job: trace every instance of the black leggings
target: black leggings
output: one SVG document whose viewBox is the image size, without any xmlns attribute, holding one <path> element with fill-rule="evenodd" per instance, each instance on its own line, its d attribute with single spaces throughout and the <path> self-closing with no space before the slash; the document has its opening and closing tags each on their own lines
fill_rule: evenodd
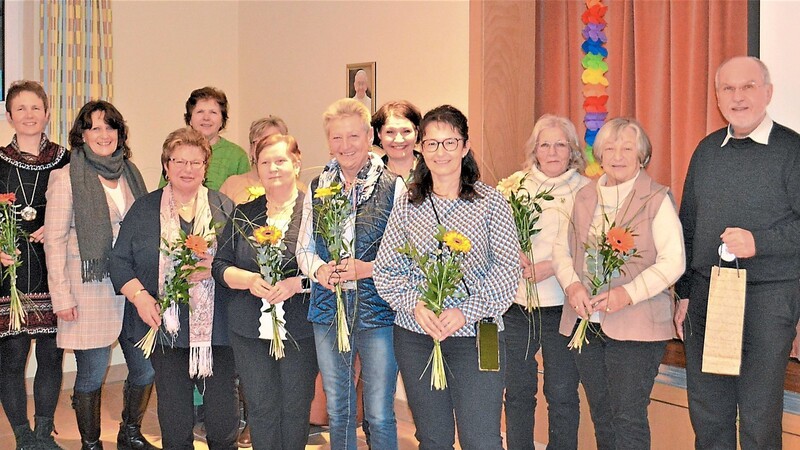
<svg viewBox="0 0 800 450">
<path fill-rule="evenodd" d="M 32 336 L 27 333 L 0 339 L 0 401 L 12 427 L 28 424 L 27 411 L 27 396 L 25 380 L 25 369 L 32 340 L 36 338 L 36 352 L 37 368 L 34 380 L 34 390 L 35 416 L 53 418 L 62 384 L 62 372 L 63 350 L 56 347 L 56 334 L 43 334 Z"/>
</svg>

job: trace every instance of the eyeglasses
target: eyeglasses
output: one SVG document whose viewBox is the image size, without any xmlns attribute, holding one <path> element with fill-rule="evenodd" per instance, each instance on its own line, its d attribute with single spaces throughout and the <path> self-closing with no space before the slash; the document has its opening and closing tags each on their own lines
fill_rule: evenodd
<svg viewBox="0 0 800 450">
<path fill-rule="evenodd" d="M 202 161 L 196 160 L 195 161 L 181 160 L 171 158 L 168 160 L 177 166 L 181 168 L 185 168 L 189 166 L 193 169 L 198 169 L 206 164 L 206 161 Z"/>
<path fill-rule="evenodd" d="M 752 82 L 739 86 L 725 85 L 719 88 L 720 93 L 726 96 L 732 96 L 738 91 L 745 95 L 749 95 L 755 92 L 760 86 L 754 82 Z"/>
<path fill-rule="evenodd" d="M 448 152 L 452 152 L 457 150 L 459 146 L 459 141 L 466 141 L 466 139 L 460 138 L 450 138 L 440 141 L 432 139 L 427 139 L 422 141 L 422 151 L 429 153 L 433 153 L 437 151 L 440 145 Z"/>
<path fill-rule="evenodd" d="M 556 151 L 560 151 L 567 150 L 569 147 L 568 143 L 564 141 L 560 141 L 552 142 L 545 141 L 537 143 L 536 149 L 541 151 L 548 152 L 551 148 L 555 148 Z"/>
</svg>

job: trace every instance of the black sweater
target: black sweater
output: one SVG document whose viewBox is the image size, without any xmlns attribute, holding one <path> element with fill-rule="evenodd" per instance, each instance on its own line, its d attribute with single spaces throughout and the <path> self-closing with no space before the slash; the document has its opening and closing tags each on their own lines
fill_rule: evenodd
<svg viewBox="0 0 800 450">
<path fill-rule="evenodd" d="M 756 249 L 755 257 L 739 259 L 739 266 L 747 270 L 747 283 L 760 283 L 784 281 L 797 281 L 800 277 L 800 134 L 775 122 L 769 137 L 769 145 L 762 145 L 749 138 L 731 139 L 724 147 L 720 147 L 727 133 L 725 128 L 712 133 L 701 141 L 693 154 L 688 171 L 679 215 L 683 226 L 688 270 L 675 287 L 680 298 L 689 298 L 689 281 L 694 274 L 709 278 L 711 267 L 719 263 L 718 248 L 721 243 L 720 236 L 727 227 L 738 227 L 752 232 Z"/>
</svg>

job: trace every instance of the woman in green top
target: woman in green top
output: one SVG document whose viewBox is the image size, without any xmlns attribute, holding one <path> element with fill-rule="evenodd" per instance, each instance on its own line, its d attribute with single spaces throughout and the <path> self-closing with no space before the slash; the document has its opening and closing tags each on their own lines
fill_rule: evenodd
<svg viewBox="0 0 800 450">
<path fill-rule="evenodd" d="M 208 166 L 206 180 L 204 184 L 208 189 L 219 190 L 224 181 L 230 176 L 246 173 L 250 170 L 249 160 L 245 151 L 239 146 L 221 137 L 220 132 L 225 128 L 228 118 L 228 99 L 222 90 L 208 86 L 192 91 L 185 105 L 186 111 L 184 117 L 186 125 L 203 134 L 212 146 L 212 156 Z M 159 187 L 164 187 L 167 181 L 162 177 Z"/>
</svg>

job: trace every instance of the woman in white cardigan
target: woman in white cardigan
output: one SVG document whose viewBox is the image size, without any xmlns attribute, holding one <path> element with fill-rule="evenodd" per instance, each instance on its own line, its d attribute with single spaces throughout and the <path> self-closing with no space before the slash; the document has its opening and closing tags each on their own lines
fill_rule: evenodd
<svg viewBox="0 0 800 450">
<path fill-rule="evenodd" d="M 506 390 L 505 399 L 507 440 L 508 448 L 532 450 L 534 418 L 538 385 L 538 365 L 534 356 L 541 347 L 544 367 L 544 393 L 548 403 L 549 425 L 548 448 L 565 449 L 576 449 L 579 418 L 578 373 L 573 356 L 567 347 L 569 339 L 559 333 L 559 327 L 565 295 L 554 275 L 552 260 L 553 245 L 561 229 L 565 229 L 570 217 L 575 195 L 579 189 L 588 183 L 588 179 L 580 174 L 586 165 L 578 144 L 576 129 L 568 119 L 547 114 L 538 120 L 525 147 L 528 160 L 528 168 L 509 177 L 509 184 L 524 177 L 523 185 L 532 197 L 541 192 L 548 192 L 552 199 L 537 201 L 543 210 L 535 227 L 542 230 L 531 238 L 533 261 L 522 252 L 520 258 L 524 270 L 515 302 L 505 314 L 507 355 Z M 524 285 L 529 281 L 536 285 L 531 291 Z M 527 308 L 530 300 L 534 307 L 531 312 Z"/>
</svg>

